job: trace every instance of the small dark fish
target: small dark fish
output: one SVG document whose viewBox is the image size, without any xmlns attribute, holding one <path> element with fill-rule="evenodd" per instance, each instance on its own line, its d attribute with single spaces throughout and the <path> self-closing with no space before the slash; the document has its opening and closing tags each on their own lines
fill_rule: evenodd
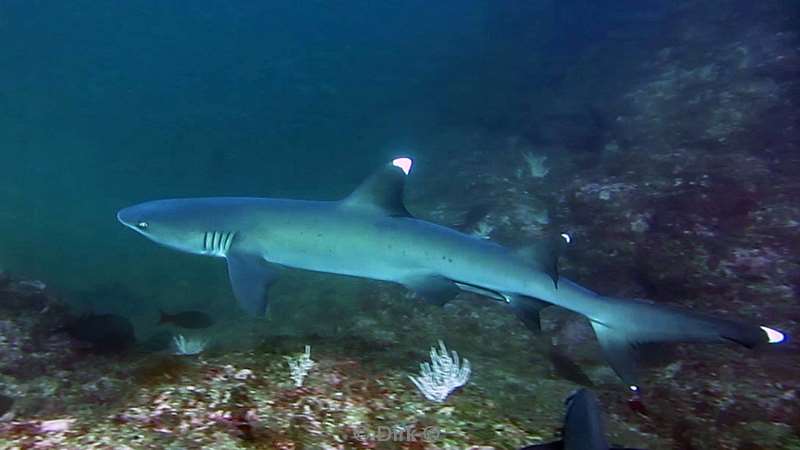
<svg viewBox="0 0 800 450">
<path fill-rule="evenodd" d="M 160 311 L 161 316 L 158 324 L 172 324 L 181 328 L 194 329 L 209 328 L 214 322 L 210 316 L 200 311 L 185 311 L 174 314 L 170 314 Z"/>
<path fill-rule="evenodd" d="M 14 398 L 1 394 L 0 395 L 0 418 L 4 415 L 9 411 L 10 411 L 14 403 Z"/>
<path fill-rule="evenodd" d="M 72 321 L 66 325 L 63 329 L 67 334 L 77 340 L 91 344 L 96 351 L 107 352 L 124 351 L 136 343 L 134 328 L 129 319 L 115 314 L 88 314 Z"/>
</svg>

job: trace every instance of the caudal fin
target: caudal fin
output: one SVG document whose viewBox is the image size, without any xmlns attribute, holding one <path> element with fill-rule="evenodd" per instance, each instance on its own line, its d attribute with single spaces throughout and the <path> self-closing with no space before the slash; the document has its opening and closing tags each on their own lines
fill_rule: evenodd
<svg viewBox="0 0 800 450">
<path fill-rule="evenodd" d="M 663 305 L 653 304 L 637 300 L 628 300 L 598 297 L 598 301 L 606 302 L 608 308 L 596 317 L 590 317 L 590 321 L 609 364 L 623 381 L 633 390 L 638 390 L 638 380 L 636 368 L 637 345 L 647 343 L 672 342 L 734 342 L 749 348 L 771 343 L 778 343 L 784 340 L 784 335 L 778 331 L 766 327 L 728 320 Z"/>
</svg>

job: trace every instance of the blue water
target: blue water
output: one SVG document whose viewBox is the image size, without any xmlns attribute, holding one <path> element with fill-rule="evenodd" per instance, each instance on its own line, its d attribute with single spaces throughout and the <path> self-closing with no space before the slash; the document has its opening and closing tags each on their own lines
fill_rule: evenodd
<svg viewBox="0 0 800 450">
<path fill-rule="evenodd" d="M 1 266 L 41 278 L 66 289 L 84 288 L 95 283 L 115 281 L 130 285 L 150 284 L 181 277 L 173 263 L 164 261 L 163 252 L 141 245 L 114 221 L 116 209 L 151 198 L 210 195 L 249 195 L 336 198 L 345 194 L 362 176 L 395 152 L 418 148 L 417 142 L 443 121 L 470 120 L 475 112 L 457 105 L 479 105 L 486 98 L 474 56 L 484 43 L 486 4 L 407 2 L 357 2 L 335 5 L 315 1 L 293 6 L 269 2 L 116 2 L 11 2 L 0 6 L 1 113 L 0 138 L 3 142 L 2 235 L 13 236 L 0 251 Z M 203 263 L 188 259 L 186 273 L 202 270 Z"/>
<path fill-rule="evenodd" d="M 798 283 L 795 190 L 792 180 L 800 141 L 796 129 L 798 14 L 797 2 L 584 0 L 182 1 L 0 0 L 0 273 L 46 282 L 49 295 L 63 299 L 79 313 L 116 313 L 132 319 L 140 338 L 155 331 L 158 310 L 199 309 L 221 320 L 240 320 L 223 262 L 158 247 L 121 226 L 114 217 L 120 208 L 152 199 L 209 196 L 259 196 L 330 200 L 343 197 L 374 169 L 399 154 L 416 159 L 407 194 L 409 209 L 419 217 L 471 232 L 482 222 L 497 241 L 514 247 L 530 242 L 548 225 L 576 232 L 576 252 L 567 258 L 566 273 L 600 292 L 628 297 L 645 297 L 722 314 L 737 314 L 789 329 L 796 328 Z M 275 330 L 300 334 L 343 334 L 384 314 L 372 331 L 398 341 L 416 336 L 390 314 L 407 318 L 405 290 L 365 281 L 294 272 L 285 275 L 274 296 Z M 467 302 L 457 330 L 439 316 L 420 328 L 417 348 L 424 351 L 444 325 L 452 335 L 470 336 L 483 325 L 503 342 L 505 326 L 488 326 L 483 304 Z M 524 155 L 545 156 L 549 175 L 532 176 Z M 585 331 L 564 326 L 563 334 L 582 343 Z M 767 369 L 780 364 L 768 358 L 760 366 L 748 355 L 742 363 Z M 777 410 L 783 406 L 776 389 L 763 394 Z M 635 421 L 617 407 L 617 424 Z M 513 398 L 515 386 L 498 384 L 500 392 Z M 664 440 L 684 424 L 658 430 Z M 504 355 L 522 366 L 533 357 Z M 526 338 L 515 337 L 518 348 L 532 348 Z"/>
</svg>

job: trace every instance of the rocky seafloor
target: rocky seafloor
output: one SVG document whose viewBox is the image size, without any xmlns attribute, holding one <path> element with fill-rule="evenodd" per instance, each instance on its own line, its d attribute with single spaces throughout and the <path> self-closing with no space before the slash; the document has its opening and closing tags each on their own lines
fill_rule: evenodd
<svg viewBox="0 0 800 450">
<path fill-rule="evenodd" d="M 167 350 L 151 352 L 137 346 L 120 352 L 99 354 L 61 332 L 69 310 L 57 299 L 27 282 L 4 277 L 0 295 L 2 337 L 0 359 L 1 394 L 14 403 L 6 404 L 0 424 L 1 448 L 260 448 L 276 449 L 371 448 L 513 448 L 553 438 L 561 420 L 564 399 L 578 384 L 560 378 L 546 358 L 534 352 L 539 343 L 503 309 L 469 297 L 437 310 L 402 297 L 412 308 L 391 306 L 392 296 L 380 289 L 366 290 L 387 308 L 366 321 L 404 323 L 391 330 L 396 336 L 358 336 L 358 327 L 340 336 L 264 336 L 257 346 L 247 349 L 212 347 L 198 356 L 178 356 Z M 417 363 L 427 359 L 427 346 L 438 337 L 447 339 L 452 348 L 463 348 L 462 356 L 472 361 L 473 375 L 470 383 L 442 403 L 426 401 L 407 378 L 417 372 Z M 310 345 L 315 365 L 301 387 L 294 386 L 286 360 L 306 345 Z M 611 436 L 642 445 L 653 439 L 615 420 Z M 480 338 L 491 341 L 478 352 L 466 348 Z M 612 387 L 611 391 L 602 393 L 605 401 L 621 396 L 621 391 Z M 605 369 L 598 378 L 613 384 L 613 376 Z"/>
</svg>

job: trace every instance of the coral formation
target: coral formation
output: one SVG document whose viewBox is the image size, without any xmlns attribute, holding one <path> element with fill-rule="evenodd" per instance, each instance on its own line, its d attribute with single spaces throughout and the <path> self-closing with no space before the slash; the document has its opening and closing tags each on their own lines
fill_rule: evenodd
<svg viewBox="0 0 800 450">
<path fill-rule="evenodd" d="M 314 367 L 315 363 L 310 357 L 311 349 L 309 345 L 306 345 L 303 353 L 297 356 L 287 358 L 287 363 L 290 369 L 290 378 L 294 381 L 295 387 L 301 387 L 305 378 L 310 370 Z"/>
<path fill-rule="evenodd" d="M 471 366 L 469 360 L 465 359 L 461 361 L 456 351 L 449 353 L 443 341 L 439 340 L 439 348 L 431 347 L 430 354 L 431 363 L 420 363 L 420 376 L 409 376 L 409 378 L 425 398 L 434 402 L 444 402 L 453 391 L 466 385 L 471 374 Z"/>
<path fill-rule="evenodd" d="M 185 338 L 182 334 L 178 334 L 173 339 L 175 355 L 191 356 L 200 354 L 205 350 L 209 343 L 208 339 L 200 337 L 195 337 Z"/>
</svg>

